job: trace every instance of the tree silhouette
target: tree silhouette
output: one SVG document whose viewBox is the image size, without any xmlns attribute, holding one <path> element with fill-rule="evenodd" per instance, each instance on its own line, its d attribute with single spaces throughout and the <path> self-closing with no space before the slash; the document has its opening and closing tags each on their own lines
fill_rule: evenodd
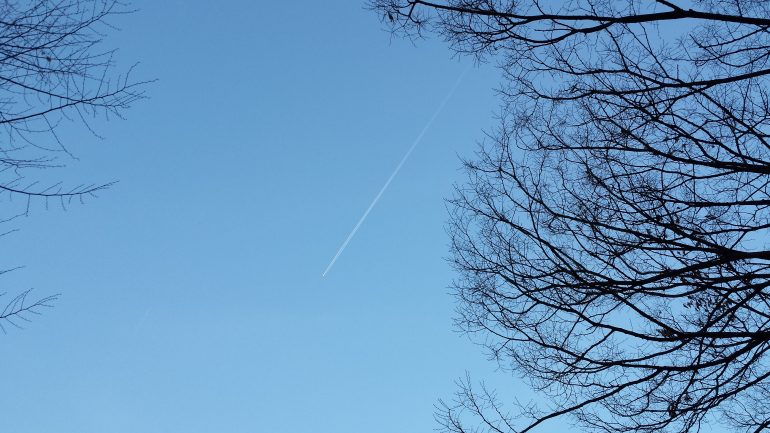
<svg viewBox="0 0 770 433">
<path fill-rule="evenodd" d="M 113 51 L 101 51 L 99 45 L 105 33 L 112 28 L 105 20 L 112 15 L 129 12 L 123 4 L 113 0 L 34 0 L 22 1 L 0 0 L 0 125 L 3 137 L 0 141 L 0 200 L 5 204 L 0 222 L 5 223 L 29 212 L 32 201 L 42 201 L 45 205 L 56 204 L 64 208 L 74 201 L 82 202 L 110 184 L 85 184 L 68 187 L 56 182 L 47 183 L 38 170 L 62 166 L 62 157 L 72 157 L 56 132 L 65 122 L 77 122 L 93 133 L 89 121 L 99 115 L 120 117 L 123 110 L 142 97 L 141 82 L 131 81 L 128 73 L 114 74 Z M 35 299 L 29 298 L 29 290 L 12 298 L 0 315 L 0 327 L 4 332 L 6 325 L 17 326 L 44 307 L 50 306 L 56 295 Z"/>
<path fill-rule="evenodd" d="M 455 0 L 438 1 L 378 0 L 371 3 L 397 34 L 413 37 L 440 34 L 456 52 L 496 61 L 503 73 L 501 124 L 466 166 L 469 178 L 451 201 L 452 258 L 460 275 L 455 285 L 460 302 L 458 323 L 466 331 L 479 335 L 502 366 L 522 374 L 533 388 L 549 398 L 548 408 L 522 404 L 512 415 L 491 391 L 462 382 L 456 400 L 441 404 L 437 417 L 446 431 L 526 432 L 562 415 L 586 430 L 609 432 L 696 432 L 706 423 L 722 423 L 737 431 L 770 431 L 770 243 L 770 2 L 756 0 L 626 1 L 592 0 L 553 1 Z"/>
</svg>

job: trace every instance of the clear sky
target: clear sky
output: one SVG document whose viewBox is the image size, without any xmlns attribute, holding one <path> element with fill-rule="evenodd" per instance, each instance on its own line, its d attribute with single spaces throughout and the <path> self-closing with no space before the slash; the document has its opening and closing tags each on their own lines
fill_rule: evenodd
<svg viewBox="0 0 770 433">
<path fill-rule="evenodd" d="M 477 346 L 452 330 L 453 300 L 447 293 L 453 275 L 447 263 L 444 198 L 462 177 L 458 156 L 471 156 L 484 128 L 494 126 L 496 72 L 490 67 L 472 68 L 326 278 L 320 277 L 335 252 L 466 66 L 468 60 L 454 59 L 441 41 L 410 42 L 390 37 L 373 13 L 354 0 L 257 2 L 161 1 L 134 1 L 140 12 L 114 20 L 123 30 L 108 36 L 106 46 L 119 47 L 122 64 L 138 60 L 137 78 L 158 78 L 147 90 L 152 99 L 136 104 L 125 121 L 93 122 L 103 141 L 75 126 L 62 129 L 63 140 L 80 159 L 54 175 L 72 183 L 121 181 L 115 187 L 83 205 L 64 211 L 33 206 L 32 215 L 14 224 L 21 231 L 3 239 L 2 266 L 26 265 L 25 269 L 2 276 L 0 286 L 10 294 L 32 286 L 38 295 L 62 292 L 62 300 L 23 329 L 2 336 L 2 431 L 15 433 L 298 432 L 425 432 L 434 430 L 433 405 L 454 390 L 453 381 L 469 370 L 480 379 L 493 370 Z"/>
</svg>

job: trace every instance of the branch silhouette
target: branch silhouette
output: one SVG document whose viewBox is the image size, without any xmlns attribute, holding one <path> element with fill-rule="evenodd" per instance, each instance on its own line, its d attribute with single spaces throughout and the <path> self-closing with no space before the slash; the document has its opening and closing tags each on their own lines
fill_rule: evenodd
<svg viewBox="0 0 770 433">
<path fill-rule="evenodd" d="M 551 401 L 548 408 L 522 404 L 512 416 L 489 390 L 475 391 L 468 381 L 462 382 L 454 402 L 441 403 L 436 417 L 447 432 L 523 432 L 542 427 L 547 420 L 565 417 L 589 432 L 697 432 L 704 423 L 723 423 L 736 431 L 766 431 L 770 423 L 770 361 L 770 140 L 770 4 L 761 0 L 695 1 L 631 1 L 573 0 L 567 2 L 479 0 L 415 1 L 377 0 L 370 3 L 396 34 L 406 37 L 441 35 L 455 52 L 498 63 L 504 78 L 500 89 L 503 105 L 500 127 L 490 133 L 474 159 L 465 162 L 468 178 L 450 201 L 451 258 L 459 274 L 455 287 L 459 302 L 458 326 L 481 339 L 500 364 L 527 378 L 530 386 Z"/>
<path fill-rule="evenodd" d="M 0 133 L 0 200 L 4 204 L 0 223 L 8 223 L 19 216 L 28 215 L 32 202 L 41 201 L 47 207 L 52 200 L 64 209 L 74 200 L 80 202 L 111 186 L 114 182 L 68 186 L 44 174 L 46 169 L 61 168 L 66 164 L 62 161 L 76 159 L 68 150 L 57 132 L 66 123 L 77 123 L 98 138 L 90 122 L 97 116 L 122 118 L 123 112 L 135 102 L 144 98 L 144 82 L 132 79 L 132 67 L 121 73 L 116 72 L 113 50 L 101 50 L 101 43 L 106 33 L 114 29 L 107 21 L 113 16 L 131 12 L 123 3 L 113 0 L 35 0 L 19 2 L 8 0 L 0 0 Z M 6 323 L 16 327 L 44 308 L 52 305 L 59 295 L 32 299 L 28 289 L 12 298 L 0 315 L 0 328 Z"/>
</svg>

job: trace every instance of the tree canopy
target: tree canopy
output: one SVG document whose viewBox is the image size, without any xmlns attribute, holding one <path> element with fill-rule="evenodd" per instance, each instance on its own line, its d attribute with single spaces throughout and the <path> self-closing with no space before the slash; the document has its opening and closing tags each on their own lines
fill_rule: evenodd
<svg viewBox="0 0 770 433">
<path fill-rule="evenodd" d="M 770 2 L 754 0 L 626 1 L 592 0 L 551 1 L 457 0 L 434 1 L 378 0 L 370 3 L 397 34 L 412 37 L 440 34 L 456 52 L 499 64 L 502 75 L 503 116 L 498 129 L 488 134 L 476 157 L 466 162 L 469 180 L 458 188 L 451 207 L 452 258 L 459 275 L 455 285 L 460 302 L 458 324 L 483 340 L 501 365 L 523 375 L 532 387 L 551 399 L 548 407 L 524 405 L 513 413 L 490 392 L 462 385 L 455 401 L 443 404 L 437 416 L 447 431 L 523 432 L 543 425 L 549 418 L 566 417 L 586 430 L 613 432 L 697 431 L 706 423 L 723 423 L 738 431 L 770 431 L 770 228 L 770 64 Z"/>
<path fill-rule="evenodd" d="M 107 21 L 111 16 L 128 12 L 126 5 L 114 0 L 36 0 L 22 1 L 0 0 L 0 132 L 0 197 L 3 207 L 0 223 L 7 224 L 17 217 L 29 213 L 31 203 L 38 201 L 66 208 L 73 200 L 79 202 L 110 185 L 86 183 L 75 185 L 41 181 L 40 170 L 63 166 L 66 159 L 72 156 L 56 131 L 66 122 L 76 122 L 96 136 L 89 123 L 98 115 L 121 117 L 124 110 L 143 97 L 142 83 L 130 79 L 130 69 L 122 74 L 115 71 L 114 50 L 101 49 L 100 43 L 107 32 L 113 29 Z M 32 298 L 26 290 L 11 299 L 0 313 L 0 326 L 4 330 L 3 324 L 17 326 L 43 307 L 49 306 L 56 297 Z"/>
</svg>

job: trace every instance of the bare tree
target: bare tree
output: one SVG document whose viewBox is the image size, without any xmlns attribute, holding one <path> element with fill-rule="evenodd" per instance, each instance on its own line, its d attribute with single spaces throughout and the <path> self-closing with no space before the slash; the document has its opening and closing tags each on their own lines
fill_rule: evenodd
<svg viewBox="0 0 770 433">
<path fill-rule="evenodd" d="M 458 323 L 468 332 L 478 333 L 501 365 L 522 374 L 549 402 L 546 407 L 523 405 L 511 414 L 490 390 L 477 391 L 464 381 L 455 401 L 442 404 L 437 416 L 447 431 L 526 432 L 553 418 L 564 417 L 587 430 L 613 432 L 699 431 L 705 423 L 722 423 L 737 431 L 770 431 L 770 139 L 770 2 L 758 0 L 626 1 L 452 0 L 436 1 L 376 0 L 371 4 L 398 33 L 411 37 L 432 33 L 442 35 L 455 51 L 498 61 L 504 77 L 501 93 L 505 107 L 501 125 L 467 164 L 469 182 L 457 188 L 450 226 L 453 260 L 460 274 L 455 287 L 461 303 Z"/>
<path fill-rule="evenodd" d="M 130 68 L 125 74 L 116 74 L 113 59 L 114 51 L 99 49 L 104 33 L 112 29 L 106 21 L 110 16 L 128 12 L 126 5 L 114 0 L 0 0 L 0 127 L 3 133 L 0 142 L 0 199 L 4 207 L 0 222 L 6 223 L 29 212 L 31 203 L 35 201 L 66 207 L 75 200 L 79 202 L 105 188 L 110 184 L 87 184 L 68 186 L 47 180 L 39 170 L 63 166 L 67 158 L 73 158 L 57 134 L 57 130 L 64 122 L 77 122 L 96 136 L 89 123 L 96 116 L 121 116 L 122 111 L 142 97 L 141 84 L 129 78 Z M 12 299 L 0 314 L 0 328 L 5 329 L 4 324 L 17 326 L 44 307 L 49 306 L 57 295 L 33 299 L 29 297 L 29 291 L 24 291 Z"/>
</svg>

